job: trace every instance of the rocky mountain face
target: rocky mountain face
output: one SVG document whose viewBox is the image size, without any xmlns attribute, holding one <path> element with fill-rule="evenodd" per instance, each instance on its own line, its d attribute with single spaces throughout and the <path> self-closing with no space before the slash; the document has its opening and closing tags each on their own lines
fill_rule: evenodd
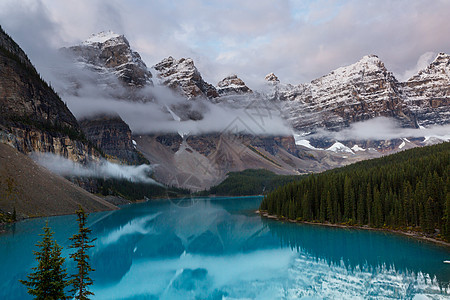
<svg viewBox="0 0 450 300">
<path fill-rule="evenodd" d="M 435 59 L 426 69 L 422 70 L 417 74 L 401 85 L 405 102 L 408 107 L 417 117 L 419 124 L 425 126 L 435 124 L 445 124 L 449 122 L 450 118 L 450 55 L 443 53 L 439 53 Z"/>
<path fill-rule="evenodd" d="M 246 85 L 243 80 L 242 80 L 235 75 L 231 75 L 226 77 L 217 84 L 217 90 L 220 96 L 241 94 L 252 93 L 252 90 L 248 87 Z"/>
<path fill-rule="evenodd" d="M 195 66 L 193 60 L 189 58 L 174 59 L 174 58 L 170 56 L 154 66 L 152 67 L 158 72 L 157 77 L 161 79 L 161 83 L 173 89 L 189 99 L 193 99 L 198 97 L 209 98 L 214 98 L 220 96 L 214 86 L 204 81 L 200 73 Z"/>
<path fill-rule="evenodd" d="M 4 31 L 0 29 L 0 86 L 0 140 L 13 146 L 23 153 L 29 153 L 34 151 L 45 152 L 51 152 L 68 157 L 76 161 L 83 160 L 89 157 L 95 157 L 99 155 L 85 140 L 76 119 L 52 88 L 42 79 L 25 54 L 20 48 Z"/>
<path fill-rule="evenodd" d="M 364 57 L 356 63 L 346 67 L 339 68 L 324 76 L 314 80 L 310 83 L 293 86 L 281 84 L 273 73 L 265 77 L 273 88 L 269 96 L 275 101 L 283 101 L 283 109 L 294 128 L 300 131 L 310 131 L 321 126 L 331 130 L 338 130 L 347 126 L 351 123 L 365 120 L 380 116 L 397 118 L 404 127 L 417 127 L 415 115 L 404 101 L 401 86 L 392 73 L 388 71 L 377 56 L 371 55 Z"/>
<path fill-rule="evenodd" d="M 80 125 L 87 138 L 107 155 L 109 159 L 117 159 L 122 162 L 130 164 L 138 164 L 143 162 L 142 156 L 136 151 L 130 128 L 118 115 L 113 116 L 109 115 L 99 115 L 86 119 L 80 120 Z"/>
<path fill-rule="evenodd" d="M 210 134 L 190 136 L 182 138 L 179 134 L 149 135 L 133 136 L 137 143 L 137 149 L 155 166 L 154 173 L 156 180 L 170 186 L 182 187 L 197 191 L 205 189 L 217 184 L 226 178 L 228 172 L 250 169 L 267 169 L 279 174 L 300 174 L 323 171 L 335 167 L 366 159 L 381 156 L 378 151 L 363 151 L 344 157 L 341 153 L 330 151 L 320 151 L 297 146 L 292 137 L 274 136 L 260 136 L 212 133 Z"/>
<path fill-rule="evenodd" d="M 79 63 L 99 74 L 116 76 L 125 87 L 138 88 L 148 86 L 153 84 L 152 79 L 152 75 L 138 53 L 132 50 L 128 41 L 123 35 L 119 35 L 110 31 L 95 34 L 81 44 L 67 48 L 63 48 L 62 51 L 70 55 Z"/>
</svg>

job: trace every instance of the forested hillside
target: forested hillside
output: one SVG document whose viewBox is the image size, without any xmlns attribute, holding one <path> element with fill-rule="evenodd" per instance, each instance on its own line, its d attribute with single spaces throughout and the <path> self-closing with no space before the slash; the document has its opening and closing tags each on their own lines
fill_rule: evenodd
<svg viewBox="0 0 450 300">
<path fill-rule="evenodd" d="M 450 184 L 449 180 L 450 160 L 450 142 L 442 144 L 409 150 L 381 158 L 365 161 L 319 174 L 306 177 L 299 181 L 291 183 L 277 189 L 266 196 L 261 204 L 260 210 L 265 211 L 272 215 L 303 221 L 311 221 L 365 225 L 372 227 L 381 227 L 405 229 L 410 229 L 431 234 L 439 233 L 443 239 L 450 241 Z"/>
<path fill-rule="evenodd" d="M 254 169 L 250 169 L 239 172 L 230 172 L 225 180 L 218 185 L 213 187 L 208 191 L 204 191 L 197 194 L 206 196 L 211 194 L 216 195 L 236 196 L 255 195 L 266 193 L 273 190 L 278 187 L 293 181 L 298 180 L 304 176 L 302 175 L 279 175 L 267 170 L 261 169 L 256 170 Z"/>
</svg>

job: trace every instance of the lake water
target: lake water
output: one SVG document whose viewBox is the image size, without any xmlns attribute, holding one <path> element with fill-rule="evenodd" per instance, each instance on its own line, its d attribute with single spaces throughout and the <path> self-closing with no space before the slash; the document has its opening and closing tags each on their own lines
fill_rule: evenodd
<svg viewBox="0 0 450 300">
<path fill-rule="evenodd" d="M 96 283 L 92 287 L 96 299 L 335 299 L 351 298 L 396 299 L 400 298 L 427 299 L 449 299 L 450 265 L 442 262 L 450 259 L 450 249 L 398 235 L 381 232 L 287 223 L 263 219 L 254 212 L 258 207 L 262 197 L 246 197 L 242 198 L 212 198 L 156 201 L 126 206 L 119 211 L 90 214 L 89 225 L 97 239 L 91 254 L 91 264 L 97 270 L 91 274 Z M 0 299 L 29 299 L 25 288 L 19 283 L 35 264 L 32 252 L 46 219 L 35 219 L 18 223 L 8 229 L 7 234 L 0 234 Z M 59 244 L 65 246 L 63 256 L 69 256 L 68 239 L 76 230 L 75 216 L 49 217 L 49 223 Z"/>
</svg>

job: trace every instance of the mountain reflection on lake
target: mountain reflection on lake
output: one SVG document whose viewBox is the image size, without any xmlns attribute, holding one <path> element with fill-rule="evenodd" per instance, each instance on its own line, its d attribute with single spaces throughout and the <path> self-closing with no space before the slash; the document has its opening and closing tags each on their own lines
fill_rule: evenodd
<svg viewBox="0 0 450 300">
<path fill-rule="evenodd" d="M 89 225 L 97 239 L 91 254 L 93 273 L 95 299 L 271 299 L 324 298 L 410 298 L 425 296 L 441 299 L 449 298 L 450 265 L 442 263 L 450 258 L 450 251 L 443 247 L 398 235 L 382 232 L 298 224 L 264 219 L 255 213 L 262 197 L 242 197 L 238 198 L 204 198 L 176 200 L 159 200 L 126 206 L 117 211 L 90 214 Z M 2 268 L 0 275 L 0 299 L 25 299 L 30 298 L 17 279 L 23 279 L 35 264 L 32 252 L 46 219 L 35 219 L 18 223 L 11 227 L 6 234 L 0 235 L 0 257 Z M 68 238 L 76 231 L 75 216 L 49 217 L 49 224 L 55 232 L 56 240 L 65 247 L 62 255 L 69 256 Z"/>
</svg>

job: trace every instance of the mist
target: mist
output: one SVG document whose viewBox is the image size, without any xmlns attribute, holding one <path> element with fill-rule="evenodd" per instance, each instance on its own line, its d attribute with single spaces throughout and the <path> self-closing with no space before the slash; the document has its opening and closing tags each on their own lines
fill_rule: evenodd
<svg viewBox="0 0 450 300">
<path fill-rule="evenodd" d="M 158 78 L 153 78 L 154 86 L 132 91 L 122 85 L 116 77 L 98 73 L 85 68 L 82 64 L 70 63 L 60 54 L 55 65 L 51 67 L 51 75 L 47 76 L 52 79 L 51 84 L 78 120 L 101 114 L 117 114 L 127 123 L 134 134 L 170 133 L 201 134 L 228 131 L 259 135 L 278 135 L 289 134 L 293 131 L 282 117 L 276 106 L 270 105 L 269 101 L 251 94 L 230 96 L 226 98 L 233 98 L 234 106 L 227 103 L 216 103 L 212 100 L 198 98 L 189 100 L 171 89 L 158 83 Z M 199 120 L 192 120 L 189 116 L 189 112 L 199 112 L 203 117 Z"/>
<path fill-rule="evenodd" d="M 361 122 L 353 123 L 349 127 L 336 132 L 320 129 L 314 134 L 307 136 L 307 138 L 328 138 L 342 141 L 345 140 L 384 140 L 400 138 L 419 138 L 423 137 L 427 138 L 434 137 L 446 140 L 450 139 L 450 125 L 436 125 L 425 128 L 421 127 L 420 129 L 408 128 L 402 128 L 394 118 L 381 117 L 376 118 Z"/>
<path fill-rule="evenodd" d="M 59 175 L 64 176 L 90 177 L 95 178 L 106 178 L 125 179 L 134 182 L 162 185 L 149 177 L 152 171 L 152 166 L 144 164 L 138 166 L 122 165 L 116 164 L 103 159 L 98 162 L 89 162 L 85 165 L 73 161 L 58 155 L 51 153 L 42 153 L 34 152 L 29 156 L 40 165 L 46 168 L 50 171 Z"/>
</svg>

